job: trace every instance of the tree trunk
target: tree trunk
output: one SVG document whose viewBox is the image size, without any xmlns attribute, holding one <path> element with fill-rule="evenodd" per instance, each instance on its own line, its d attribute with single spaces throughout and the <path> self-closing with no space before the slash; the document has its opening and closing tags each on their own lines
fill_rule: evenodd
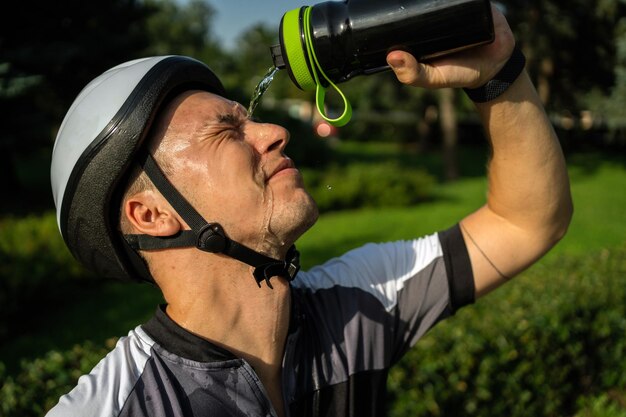
<svg viewBox="0 0 626 417">
<path fill-rule="evenodd" d="M 544 57 L 541 61 L 539 67 L 539 72 L 537 80 L 537 91 L 541 101 L 544 106 L 547 105 L 550 98 L 550 80 L 553 74 L 554 70 L 554 64 L 552 58 L 548 57 Z"/>
<path fill-rule="evenodd" d="M 457 152 L 458 136 L 458 127 L 456 111 L 454 104 L 455 90 L 450 88 L 440 89 L 438 97 L 439 103 L 439 120 L 442 133 L 443 149 L 444 178 L 449 181 L 457 179 L 459 175 Z"/>
</svg>

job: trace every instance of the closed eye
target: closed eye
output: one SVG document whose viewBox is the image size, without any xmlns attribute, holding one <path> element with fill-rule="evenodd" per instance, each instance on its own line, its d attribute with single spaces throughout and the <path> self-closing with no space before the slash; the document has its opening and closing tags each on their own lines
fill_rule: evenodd
<svg viewBox="0 0 626 417">
<path fill-rule="evenodd" d="M 227 131 L 229 135 L 235 134 L 237 137 L 241 137 L 243 132 L 243 126 L 246 120 L 247 119 L 242 119 L 239 115 L 230 113 L 225 113 L 217 116 L 217 120 L 216 129 L 218 129 L 221 134 L 227 133 Z"/>
<path fill-rule="evenodd" d="M 251 119 L 248 118 L 247 111 L 238 103 L 234 103 L 234 106 L 229 111 L 225 111 L 216 115 L 212 120 L 208 120 L 200 127 L 196 133 L 200 140 L 217 137 L 230 138 L 235 138 L 239 139 L 243 138 L 243 132 L 245 123 Z"/>
</svg>

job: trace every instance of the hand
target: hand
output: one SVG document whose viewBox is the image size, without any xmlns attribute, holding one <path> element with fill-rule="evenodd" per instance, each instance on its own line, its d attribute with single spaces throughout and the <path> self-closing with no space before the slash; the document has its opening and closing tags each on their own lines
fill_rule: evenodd
<svg viewBox="0 0 626 417">
<path fill-rule="evenodd" d="M 387 62 L 395 73 L 400 82 L 408 85 L 425 88 L 461 87 L 474 88 L 480 87 L 493 78 L 504 65 L 510 56 L 515 45 L 514 37 L 506 19 L 498 9 L 492 5 L 492 12 L 494 24 L 495 39 L 492 43 L 425 62 L 418 62 L 411 54 L 399 50 L 390 52 L 387 56 Z"/>
</svg>

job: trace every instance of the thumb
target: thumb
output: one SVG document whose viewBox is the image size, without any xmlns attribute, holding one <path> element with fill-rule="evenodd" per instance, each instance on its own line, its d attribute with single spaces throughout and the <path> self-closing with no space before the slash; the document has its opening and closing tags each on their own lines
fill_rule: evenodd
<svg viewBox="0 0 626 417">
<path fill-rule="evenodd" d="M 425 71 L 427 70 L 425 66 L 417 61 L 412 55 L 406 52 L 397 50 L 390 52 L 387 56 L 387 62 L 388 64 L 394 72 L 397 78 L 401 83 L 414 86 L 423 86 L 425 83 Z"/>
</svg>

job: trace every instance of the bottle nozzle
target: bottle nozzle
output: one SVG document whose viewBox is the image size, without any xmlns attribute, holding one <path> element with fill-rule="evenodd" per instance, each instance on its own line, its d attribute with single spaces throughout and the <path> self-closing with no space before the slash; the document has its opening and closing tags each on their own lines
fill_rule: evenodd
<svg viewBox="0 0 626 417">
<path fill-rule="evenodd" d="M 282 53 L 281 48 L 279 44 L 270 47 L 270 51 L 272 58 L 275 67 L 279 69 L 284 69 L 286 66 Z"/>
</svg>

